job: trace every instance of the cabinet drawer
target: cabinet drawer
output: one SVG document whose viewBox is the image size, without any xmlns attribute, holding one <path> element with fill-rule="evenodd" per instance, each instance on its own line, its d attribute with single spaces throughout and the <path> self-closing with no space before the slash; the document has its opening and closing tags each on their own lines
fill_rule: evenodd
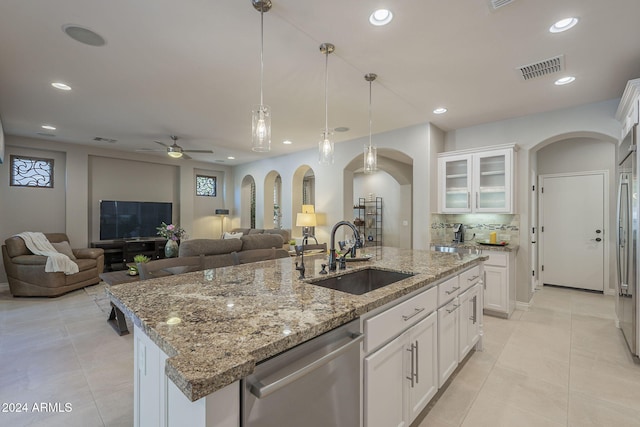
<svg viewBox="0 0 640 427">
<path fill-rule="evenodd" d="M 460 287 L 459 294 L 470 288 L 472 286 L 479 282 L 480 278 L 480 266 L 476 266 L 464 272 L 459 275 L 459 285 Z"/>
<path fill-rule="evenodd" d="M 486 254 L 490 257 L 489 258 L 485 263 L 487 265 L 506 267 L 507 265 L 507 254 L 501 253 L 495 253 L 489 252 Z"/>
<path fill-rule="evenodd" d="M 398 335 L 406 329 L 425 317 L 437 308 L 437 287 L 434 287 L 393 307 L 369 319 L 365 320 L 364 324 L 365 336 L 364 347 L 366 354 L 392 338 Z"/>
<path fill-rule="evenodd" d="M 438 307 L 440 307 L 456 297 L 460 288 L 459 280 L 459 276 L 456 276 L 443 282 L 438 285 Z"/>
</svg>

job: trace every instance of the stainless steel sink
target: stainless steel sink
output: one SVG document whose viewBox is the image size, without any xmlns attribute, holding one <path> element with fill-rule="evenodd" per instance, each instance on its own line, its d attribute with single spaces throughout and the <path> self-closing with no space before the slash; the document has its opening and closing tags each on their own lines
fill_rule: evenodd
<svg viewBox="0 0 640 427">
<path fill-rule="evenodd" d="M 463 247 L 457 247 L 449 246 L 437 245 L 432 247 L 432 251 L 433 250 L 437 252 L 451 253 L 470 254 L 476 254 L 481 252 L 481 250 L 477 248 Z"/>
<path fill-rule="evenodd" d="M 340 291 L 356 295 L 360 295 L 383 287 L 412 276 L 413 274 L 370 268 L 327 278 L 313 281 L 308 283 L 315 285 Z"/>
</svg>

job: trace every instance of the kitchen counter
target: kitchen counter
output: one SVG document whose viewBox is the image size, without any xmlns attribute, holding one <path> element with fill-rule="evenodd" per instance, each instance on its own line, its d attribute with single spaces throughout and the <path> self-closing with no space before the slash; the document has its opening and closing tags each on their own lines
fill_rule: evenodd
<svg viewBox="0 0 640 427">
<path fill-rule="evenodd" d="M 450 241 L 436 241 L 431 243 L 431 247 L 437 246 L 458 247 L 458 248 L 473 249 L 492 251 L 513 252 L 518 252 L 519 246 L 517 243 L 509 242 L 509 244 L 504 246 L 496 245 L 483 245 L 474 240 L 461 243 L 457 243 Z"/>
<path fill-rule="evenodd" d="M 191 401 L 195 401 L 251 374 L 257 363 L 348 322 L 374 309 L 419 289 L 433 286 L 438 280 L 467 268 L 486 258 L 479 255 L 448 254 L 425 250 L 413 250 L 384 247 L 375 249 L 375 257 L 368 261 L 349 262 L 346 270 L 320 275 L 321 264 L 328 262 L 325 255 L 305 256 L 306 281 L 299 280 L 294 261 L 300 258 L 287 258 L 190 273 L 107 287 L 107 295 L 168 357 L 164 372 Z M 412 277 L 362 295 L 354 295 L 317 286 L 307 282 L 369 267 L 413 273 Z"/>
</svg>

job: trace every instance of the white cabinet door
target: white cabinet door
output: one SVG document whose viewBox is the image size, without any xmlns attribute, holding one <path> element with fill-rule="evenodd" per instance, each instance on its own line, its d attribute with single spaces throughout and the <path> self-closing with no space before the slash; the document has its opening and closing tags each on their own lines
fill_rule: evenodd
<svg viewBox="0 0 640 427">
<path fill-rule="evenodd" d="M 408 340 L 408 331 L 401 335 L 379 350 L 364 359 L 364 425 L 368 427 L 395 427 L 408 426 L 406 403 L 407 386 L 409 373 L 405 361 L 408 353 L 406 349 Z"/>
<path fill-rule="evenodd" d="M 480 324 L 480 319 L 478 314 L 481 308 L 479 305 L 479 285 L 476 285 L 459 296 L 459 349 L 458 361 L 461 362 L 477 342 L 479 340 Z"/>
<path fill-rule="evenodd" d="M 457 297 L 452 301 L 438 310 L 438 359 L 439 387 L 442 387 L 451 374 L 456 368 L 458 364 L 458 323 L 459 319 L 458 314 L 459 302 Z"/>
<path fill-rule="evenodd" d="M 485 265 L 484 269 L 485 275 L 484 308 L 500 312 L 508 313 L 509 309 L 508 294 L 508 281 L 507 268 Z"/>
<path fill-rule="evenodd" d="M 438 389 L 437 342 L 437 312 L 433 312 L 430 316 L 420 322 L 409 330 L 409 348 L 414 345 L 413 349 L 414 363 L 413 371 L 409 369 L 410 373 L 415 373 L 414 382 L 409 384 L 409 420 L 412 422 L 427 405 Z M 411 364 L 411 353 L 407 361 Z"/>
<path fill-rule="evenodd" d="M 472 208 L 474 212 L 497 212 L 508 213 L 512 212 L 512 190 L 511 186 L 512 178 L 512 173 L 511 169 L 512 161 L 512 150 L 498 150 L 475 154 L 473 157 L 473 197 L 474 204 Z"/>
<path fill-rule="evenodd" d="M 440 211 L 444 213 L 460 213 L 471 212 L 471 197 L 472 185 L 471 177 L 472 157 L 469 155 L 454 155 L 445 157 L 438 158 L 439 180 L 440 186 L 439 190 L 440 198 Z"/>
</svg>

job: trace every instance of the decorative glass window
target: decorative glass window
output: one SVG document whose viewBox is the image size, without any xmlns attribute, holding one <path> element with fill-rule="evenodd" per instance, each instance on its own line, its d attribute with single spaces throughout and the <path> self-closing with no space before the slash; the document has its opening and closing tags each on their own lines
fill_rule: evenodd
<svg viewBox="0 0 640 427">
<path fill-rule="evenodd" d="M 201 175 L 196 175 L 196 196 L 203 196 L 216 197 L 216 181 L 217 181 L 216 177 L 207 176 Z"/>
<path fill-rule="evenodd" d="M 54 159 L 48 159 L 38 158 L 27 156 L 20 156 L 10 155 L 10 186 L 27 187 L 52 188 L 54 179 L 53 173 L 54 169 Z"/>
</svg>

